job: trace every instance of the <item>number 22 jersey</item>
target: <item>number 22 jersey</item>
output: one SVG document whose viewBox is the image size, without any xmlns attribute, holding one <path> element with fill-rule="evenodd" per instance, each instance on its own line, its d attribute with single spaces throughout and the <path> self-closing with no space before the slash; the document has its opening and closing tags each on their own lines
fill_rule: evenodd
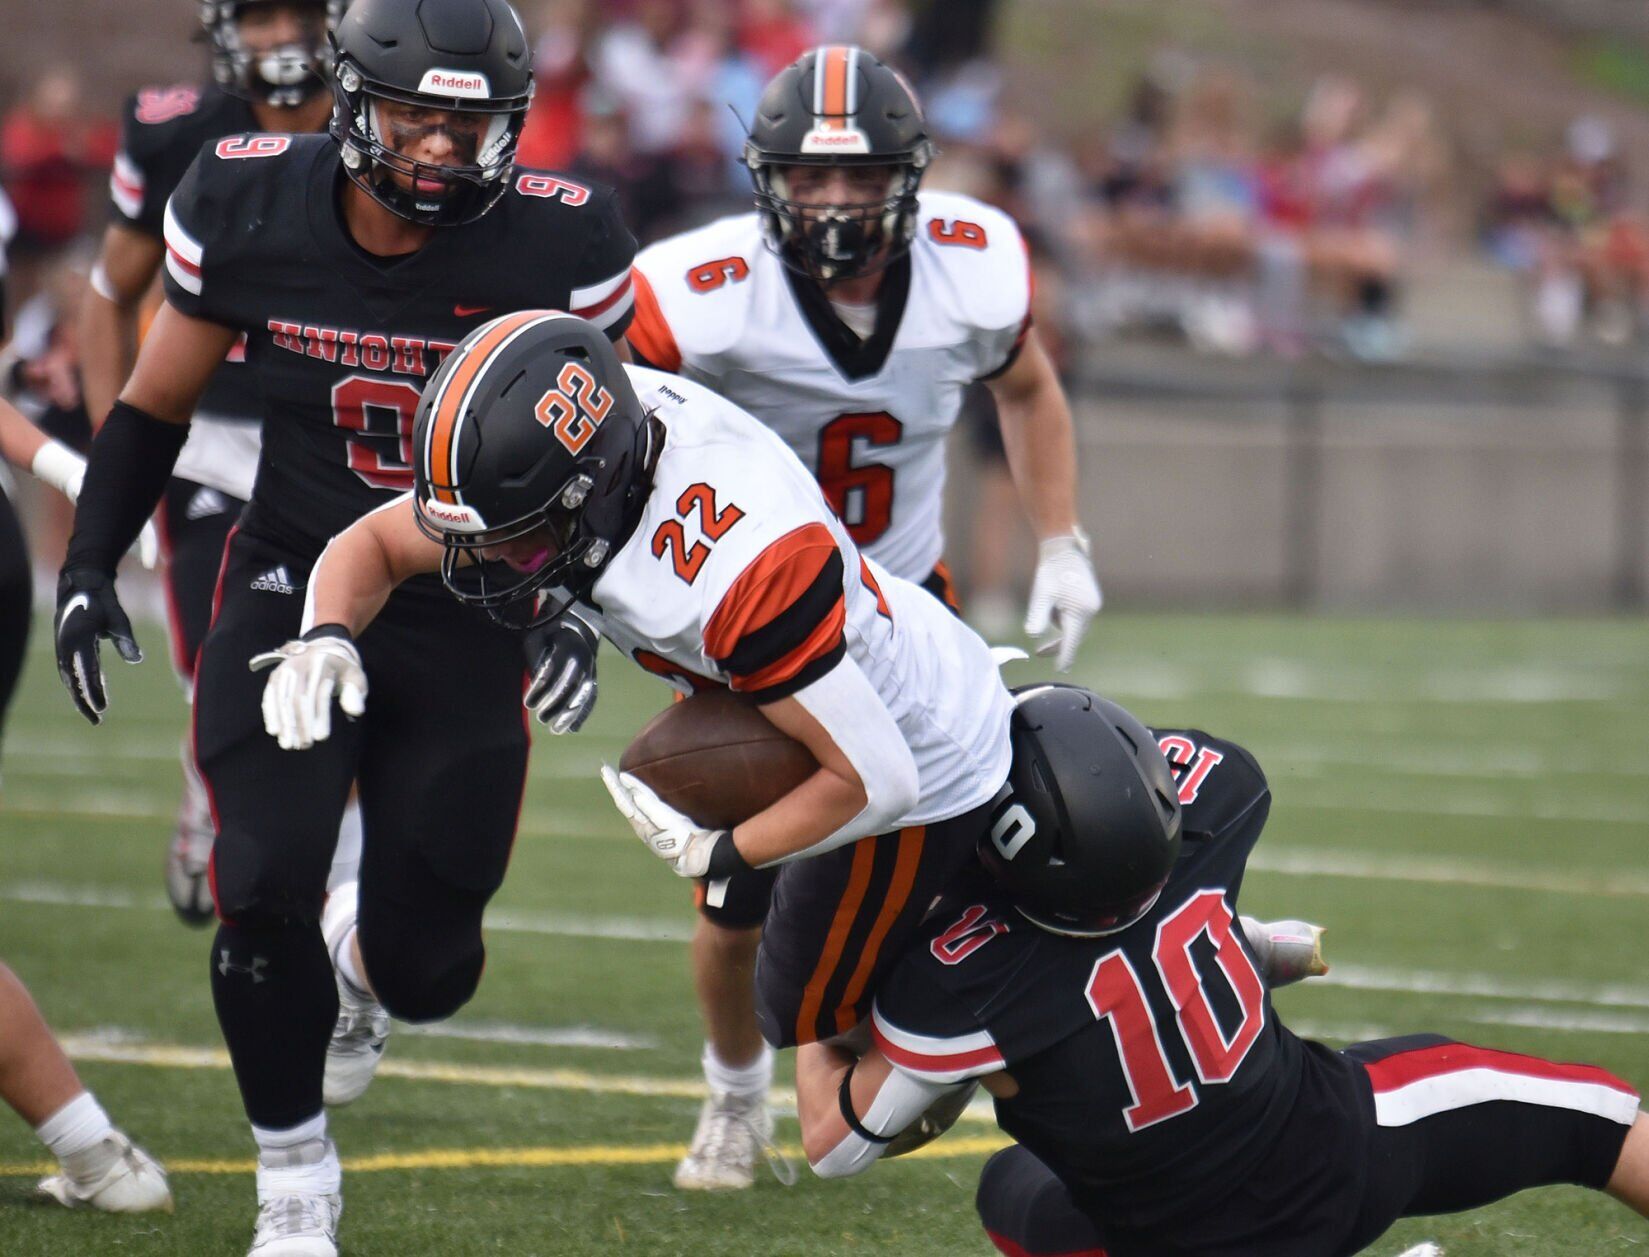
<svg viewBox="0 0 1649 1257">
<path fill-rule="evenodd" d="M 945 440 L 958 418 L 964 390 L 972 381 L 994 377 L 1013 363 L 1028 331 L 1032 281 L 1023 241 L 1013 221 L 999 210 L 962 195 L 926 191 L 921 196 L 911 250 L 883 272 L 871 334 L 863 340 L 841 322 L 820 285 L 790 270 L 766 245 L 757 214 L 730 217 L 650 246 L 636 260 L 637 309 L 630 344 L 646 363 L 706 384 L 770 426 L 812 472 L 861 551 L 893 574 L 920 583 L 941 559 Z"/>
<path fill-rule="evenodd" d="M 246 134 L 205 144 L 165 209 L 165 295 L 181 313 L 245 332 L 247 361 L 264 397 L 263 448 L 246 527 L 303 554 L 314 554 L 355 519 L 412 486 L 409 443 L 424 381 L 468 331 L 500 314 L 523 308 L 563 308 L 594 322 L 616 340 L 628 326 L 633 306 L 630 270 L 635 242 L 619 219 L 612 191 L 540 172 L 514 170 L 507 190 L 487 214 L 463 226 L 437 228 L 419 251 L 398 257 L 374 257 L 356 245 L 343 224 L 342 197 L 346 179 L 336 143 L 326 135 Z"/>
</svg>

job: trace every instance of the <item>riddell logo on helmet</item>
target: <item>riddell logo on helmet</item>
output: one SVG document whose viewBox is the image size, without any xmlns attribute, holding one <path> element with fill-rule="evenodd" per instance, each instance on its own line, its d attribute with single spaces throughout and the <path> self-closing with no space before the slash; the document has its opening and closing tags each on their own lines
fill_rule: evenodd
<svg viewBox="0 0 1649 1257">
<path fill-rule="evenodd" d="M 485 523 L 477 511 L 467 506 L 448 506 L 432 499 L 426 498 L 422 504 L 425 515 L 447 524 L 460 531 L 482 531 L 485 527 Z"/>
<path fill-rule="evenodd" d="M 855 127 L 831 127 L 819 126 L 810 131 L 803 139 L 800 151 L 805 154 L 828 152 L 839 152 L 855 154 L 868 154 L 871 150 L 865 132 Z"/>
<path fill-rule="evenodd" d="M 432 68 L 426 72 L 419 85 L 420 93 L 443 95 L 466 99 L 484 99 L 490 96 L 490 85 L 486 76 L 479 73 Z"/>
</svg>

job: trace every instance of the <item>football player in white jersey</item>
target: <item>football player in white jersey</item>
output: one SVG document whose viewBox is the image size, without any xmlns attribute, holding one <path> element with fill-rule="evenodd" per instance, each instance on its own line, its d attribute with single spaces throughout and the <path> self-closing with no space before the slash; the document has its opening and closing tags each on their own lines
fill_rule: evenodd
<svg viewBox="0 0 1649 1257">
<path fill-rule="evenodd" d="M 495 320 L 467 338 L 426 387 L 414 434 L 416 487 L 334 537 L 310 576 L 302 639 L 288 643 L 263 695 L 266 727 L 284 746 L 301 750 L 330 735 L 334 694 L 348 714 L 360 715 L 369 697 L 355 641 L 399 582 L 439 568 L 452 592 L 508 621 L 547 619 L 572 598 L 617 648 L 682 691 L 726 685 L 811 751 L 821 768 L 790 794 L 731 831 L 701 830 L 632 777 L 603 771 L 609 790 L 639 835 L 682 876 L 718 882 L 759 867 L 778 872 L 761 944 L 757 991 L 762 1035 L 777 1048 L 850 1032 L 866 1014 L 883 968 L 913 934 L 934 897 L 973 856 L 1008 768 L 1011 703 L 986 644 L 929 594 L 866 560 L 806 469 L 767 427 L 699 384 L 642 367 L 622 366 L 599 330 L 569 315 L 527 311 Z M 771 1139 L 771 1118 L 764 1106 L 746 1115 L 759 1142 Z"/>
<path fill-rule="evenodd" d="M 757 209 L 662 241 L 640 252 L 635 263 L 636 314 L 628 335 L 635 359 L 708 385 L 770 426 L 812 472 L 861 551 L 894 575 L 916 583 L 957 608 L 944 562 L 941 518 L 946 442 L 969 384 L 984 380 L 997 401 L 1009 463 L 1041 547 L 1025 630 L 1039 636 L 1053 626 L 1058 668 L 1066 670 L 1101 599 L 1076 511 L 1075 451 L 1069 405 L 1030 319 L 1033 278 L 1024 241 L 1011 217 L 968 196 L 918 190 L 933 153 L 919 103 L 901 75 L 861 48 L 833 45 L 810 50 L 767 85 L 745 151 L 755 184 Z M 736 1188 L 752 1184 L 757 1151 L 746 1118 L 765 1104 L 771 1065 L 755 1023 L 750 976 L 772 878 L 738 879 L 714 907 L 704 897 L 692 947 L 696 990 L 708 1033 L 703 1062 L 712 1095 L 675 1182 L 688 1190 Z"/>
</svg>

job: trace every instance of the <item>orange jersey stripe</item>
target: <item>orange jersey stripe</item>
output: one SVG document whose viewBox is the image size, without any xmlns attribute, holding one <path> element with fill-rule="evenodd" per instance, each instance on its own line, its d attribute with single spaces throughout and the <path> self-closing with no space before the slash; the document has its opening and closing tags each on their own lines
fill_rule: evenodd
<svg viewBox="0 0 1649 1257">
<path fill-rule="evenodd" d="M 651 284 L 638 268 L 632 271 L 635 298 L 632 320 L 625 337 L 646 360 L 659 369 L 671 372 L 679 372 L 682 362 L 680 350 L 663 314 Z"/>
<path fill-rule="evenodd" d="M 794 529 L 769 545 L 734 581 L 705 627 L 704 638 L 707 654 L 713 659 L 728 658 L 747 634 L 773 621 L 810 588 L 831 556 L 838 552 L 834 537 L 823 523 L 813 522 Z"/>
<path fill-rule="evenodd" d="M 780 659 L 754 673 L 731 678 L 731 689 L 742 692 L 759 692 L 786 683 L 810 663 L 832 650 L 841 639 L 845 626 L 845 599 L 838 596 L 831 610 L 802 643 Z"/>
<path fill-rule="evenodd" d="M 854 851 L 847 884 L 837 906 L 820 958 L 804 991 L 796 1023 L 797 1044 L 817 1041 L 816 1021 L 823 1004 L 826 988 L 836 971 L 868 886 L 874 863 L 875 845 L 873 841 L 861 840 L 854 844 Z"/>
<path fill-rule="evenodd" d="M 462 410 L 463 401 L 470 385 L 499 346 L 513 333 L 525 324 L 543 316 L 544 310 L 519 312 L 496 321 L 486 333 L 471 347 L 462 361 L 457 364 L 443 391 L 439 409 L 433 419 L 430 449 L 429 481 L 439 500 L 450 503 L 455 501 L 455 487 L 450 481 L 452 442 Z"/>
<path fill-rule="evenodd" d="M 864 991 L 886 935 L 908 901 L 922 857 L 925 841 L 925 826 L 914 826 L 899 831 L 894 870 L 886 896 L 835 1013 L 837 1033 L 847 1033 L 856 1023 L 855 1007 Z M 882 838 L 867 841 L 881 843 Z"/>
</svg>

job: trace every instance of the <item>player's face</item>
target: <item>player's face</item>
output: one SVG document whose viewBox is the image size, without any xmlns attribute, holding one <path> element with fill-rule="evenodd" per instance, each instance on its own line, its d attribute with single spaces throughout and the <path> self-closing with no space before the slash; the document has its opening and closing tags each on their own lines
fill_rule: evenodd
<svg viewBox="0 0 1649 1257">
<path fill-rule="evenodd" d="M 490 123 L 489 115 L 443 110 L 381 99 L 374 101 L 379 133 L 385 145 L 399 156 L 423 165 L 455 167 L 475 164 Z M 441 180 L 418 176 L 412 169 L 404 169 L 391 162 L 386 163 L 393 179 L 404 190 L 419 196 L 440 197 L 448 186 Z"/>
<path fill-rule="evenodd" d="M 798 165 L 781 168 L 788 199 L 803 207 L 803 218 L 812 217 L 807 211 L 816 209 L 820 216 L 830 208 L 881 203 L 890 195 L 896 171 L 890 166 Z"/>
<path fill-rule="evenodd" d="M 514 570 L 524 574 L 532 574 L 554 559 L 561 549 L 551 530 L 545 527 L 508 542 L 481 549 L 481 557 L 488 561 L 501 561 Z"/>
<path fill-rule="evenodd" d="M 255 56 L 293 45 L 316 49 L 324 43 L 325 9 L 321 4 L 286 3 L 278 2 L 249 4 L 241 8 L 236 18 L 236 28 L 242 47 Z"/>
</svg>

